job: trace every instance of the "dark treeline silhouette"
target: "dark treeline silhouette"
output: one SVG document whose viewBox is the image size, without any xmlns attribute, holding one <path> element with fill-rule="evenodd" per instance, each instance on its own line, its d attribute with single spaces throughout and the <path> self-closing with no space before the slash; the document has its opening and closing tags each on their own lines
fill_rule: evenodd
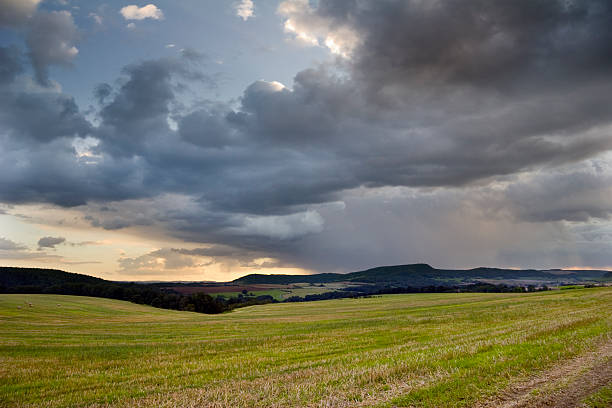
<svg viewBox="0 0 612 408">
<path fill-rule="evenodd" d="M 7 287 L 0 284 L 0 293 L 45 294 L 55 294 L 97 297 L 128 301 L 135 303 L 148 305 L 159 308 L 187 311 L 212 314 L 221 313 L 239 307 L 276 302 L 271 296 L 245 297 L 234 297 L 230 298 L 218 297 L 213 297 L 208 294 L 200 292 L 187 295 L 134 283 L 89 284 L 85 283 L 66 283 L 46 287 L 30 285 Z"/>
<path fill-rule="evenodd" d="M 443 293 L 466 292 L 515 293 L 519 293 L 541 291 L 545 291 L 550 289 L 545 285 L 539 286 L 530 285 L 524 286 L 501 284 L 495 284 L 480 282 L 476 282 L 472 284 L 462 285 L 432 285 L 420 287 L 402 286 L 373 286 L 369 285 L 348 287 L 341 290 L 346 291 L 350 291 L 377 294 L 410 293 Z"/>
<path fill-rule="evenodd" d="M 169 290 L 159 288 L 153 285 L 109 281 L 85 275 L 69 273 L 57 270 L 30 268 L 20 268 L 0 267 L 0 293 L 47 294 L 56 294 L 97 297 L 128 301 L 139 304 L 144 304 L 159 308 L 179 310 L 213 314 L 231 310 L 238 307 L 275 302 L 271 296 L 248 297 L 231 298 L 213 297 L 204 293 L 197 293 L 185 295 Z"/>
</svg>

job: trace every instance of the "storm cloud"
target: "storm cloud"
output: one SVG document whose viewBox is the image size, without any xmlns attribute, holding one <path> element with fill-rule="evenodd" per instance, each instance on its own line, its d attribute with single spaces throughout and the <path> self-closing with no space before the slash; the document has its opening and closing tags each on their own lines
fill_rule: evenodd
<svg viewBox="0 0 612 408">
<path fill-rule="evenodd" d="M 67 11 L 56 11 L 48 13 L 44 12 L 39 12 L 34 15 L 29 23 L 29 27 L 26 39 L 27 44 L 29 48 L 29 53 L 38 82 L 44 85 L 49 85 L 48 74 L 48 67 L 52 65 L 58 65 L 69 66 L 74 57 L 78 54 L 78 50 L 75 44 L 78 39 L 78 33 L 71 14 Z"/>
<path fill-rule="evenodd" d="M 319 1 L 317 7 L 304 0 L 288 0 L 278 7 L 288 35 L 308 45 L 330 48 L 337 58 L 297 73 L 292 84 L 260 80 L 252 82 L 236 101 L 190 99 L 188 90 L 194 85 L 213 90 L 216 79 L 192 53 L 136 62 L 124 68 L 122 76 L 113 84 L 102 83 L 92 91 L 98 107 L 86 117 L 73 98 L 50 86 L 48 66 L 69 64 L 77 53 L 78 31 L 69 12 L 28 12 L 27 53 L 13 47 L 0 49 L 0 137 L 4 146 L 0 153 L 0 200 L 7 203 L 43 203 L 78 208 L 91 226 L 108 229 L 155 228 L 184 241 L 221 246 L 249 254 L 243 263 L 265 256 L 316 270 L 431 259 L 442 250 L 465 265 L 462 245 L 472 242 L 468 254 L 483 246 L 492 250 L 478 262 L 496 263 L 494 245 L 514 248 L 500 255 L 505 260 L 526 249 L 508 239 L 484 239 L 476 232 L 462 244 L 455 244 L 472 223 L 475 232 L 514 227 L 512 236 L 567 238 L 576 232 L 564 224 L 610 219 L 612 183 L 606 152 L 612 149 L 612 7 L 608 1 L 399 1 Z M 141 257 L 121 260 L 122 269 L 154 268 L 159 257 L 177 268 L 197 265 L 194 253 L 168 248 Z M 29 55 L 38 86 L 23 86 L 25 55 Z M 408 246 L 412 252 L 410 259 L 401 259 Z"/>
</svg>

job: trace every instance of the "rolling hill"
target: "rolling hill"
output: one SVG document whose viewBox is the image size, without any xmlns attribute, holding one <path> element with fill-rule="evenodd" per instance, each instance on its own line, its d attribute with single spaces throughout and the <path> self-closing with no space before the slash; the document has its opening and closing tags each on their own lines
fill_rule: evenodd
<svg viewBox="0 0 612 408">
<path fill-rule="evenodd" d="M 448 269 L 436 269 L 427 264 L 410 264 L 406 265 L 383 266 L 345 274 L 335 273 L 328 273 L 308 275 L 275 275 L 251 274 L 232 281 L 239 284 L 282 284 L 305 283 L 357 282 L 373 284 L 385 284 L 415 287 L 421 287 L 433 285 L 446 285 L 467 284 L 479 281 L 495 281 L 522 284 L 528 284 L 540 282 L 552 284 L 569 283 L 581 283 L 601 280 L 609 272 L 602 270 L 563 270 L 559 269 L 551 270 L 519 270 L 482 267 L 468 270 Z"/>
<path fill-rule="evenodd" d="M 522 294 L 510 293 L 447 293 L 399 295 L 299 303 L 281 303 L 245 308 L 233 313 L 210 315 L 158 309 L 115 300 L 57 295 L 0 294 L 0 343 L 3 364 L 0 373 L 0 406 L 8 408 L 40 407 L 57 408 L 76 407 L 123 408 L 230 407 L 234 408 L 275 407 L 387 407 L 508 407 L 514 398 L 525 402 L 519 407 L 610 407 L 604 399 L 612 377 L 610 366 L 612 354 L 612 287 Z M 579 406 L 585 400 L 604 402 Z"/>
<path fill-rule="evenodd" d="M 78 283 L 85 284 L 97 284 L 110 283 L 109 281 L 83 274 L 73 273 L 52 269 L 29 268 L 9 267 L 0 267 L 0 285 L 7 287 L 41 286 L 44 287 L 53 285 L 72 284 Z"/>
<path fill-rule="evenodd" d="M 593 270 L 515 270 L 492 268 L 478 268 L 466 270 L 436 269 L 427 264 L 384 266 L 345 274 L 335 273 L 325 273 L 309 275 L 275 275 L 249 274 L 231 282 L 219 283 L 193 282 L 189 283 L 167 282 L 114 282 L 86 275 L 48 269 L 0 267 L 0 293 L 39 293 L 90 296 L 123 300 L 169 309 L 190 310 L 207 313 L 217 313 L 248 305 L 284 301 L 306 301 L 366 296 L 387 293 L 442 292 L 500 292 L 546 290 L 548 286 L 555 286 L 609 282 L 609 271 Z"/>
</svg>

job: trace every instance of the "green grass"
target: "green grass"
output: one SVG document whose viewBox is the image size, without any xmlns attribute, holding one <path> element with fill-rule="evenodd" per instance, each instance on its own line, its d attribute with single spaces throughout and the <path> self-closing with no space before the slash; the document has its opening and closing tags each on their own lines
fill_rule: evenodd
<svg viewBox="0 0 612 408">
<path fill-rule="evenodd" d="M 338 283 L 333 283 L 329 284 L 326 284 L 322 286 L 305 284 L 296 284 L 293 288 L 279 289 L 272 289 L 249 291 L 248 294 L 255 296 L 269 295 L 278 301 L 282 301 L 293 296 L 303 297 L 307 295 L 318 294 L 335 291 L 346 287 L 346 284 Z M 242 292 L 222 292 L 211 294 L 213 296 L 221 295 L 227 298 L 236 297 Z"/>
<path fill-rule="evenodd" d="M 336 289 L 332 286 L 328 285 L 324 287 L 312 286 L 307 286 L 295 288 L 288 290 L 283 293 L 283 299 L 286 299 L 295 296 L 303 297 L 309 295 L 320 294 L 333 291 Z"/>
<path fill-rule="evenodd" d="M 275 289 L 252 291 L 247 292 L 249 296 L 256 296 L 269 295 L 278 301 L 282 301 L 290 297 L 295 296 L 303 297 L 312 294 L 318 294 L 333 291 L 328 288 L 317 287 L 307 288 Z M 223 292 L 211 294 L 213 296 L 223 296 L 227 298 L 236 297 L 243 293 L 239 292 Z"/>
<path fill-rule="evenodd" d="M 113 300 L 53 295 L 0 295 L 0 407 L 54 407 L 108 405 L 117 407 L 133 405 L 156 407 L 208 406 L 233 407 L 376 406 L 464 407 L 498 392 L 510 383 L 594 347 L 612 335 L 612 288 L 597 288 L 520 294 L 486 294 L 478 293 L 389 295 L 371 298 L 254 306 L 217 316 L 157 309 Z"/>
<path fill-rule="evenodd" d="M 612 406 L 612 385 L 608 385 L 603 387 L 593 394 L 584 400 L 584 405 L 589 408 L 607 408 Z"/>
<path fill-rule="evenodd" d="M 251 295 L 257 296 L 268 295 L 279 301 L 283 300 L 283 295 L 285 294 L 284 290 L 280 289 L 266 289 L 268 290 L 249 291 L 248 293 L 249 297 Z M 211 293 L 210 295 L 214 297 L 219 296 L 223 296 L 227 298 L 236 297 L 243 292 L 222 292 L 220 293 Z"/>
</svg>

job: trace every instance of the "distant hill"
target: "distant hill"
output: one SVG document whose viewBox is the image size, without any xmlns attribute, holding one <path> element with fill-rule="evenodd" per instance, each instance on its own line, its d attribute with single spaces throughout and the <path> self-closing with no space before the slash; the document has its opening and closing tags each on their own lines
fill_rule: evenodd
<svg viewBox="0 0 612 408">
<path fill-rule="evenodd" d="M 160 308 L 183 310 L 205 313 L 220 313 L 238 307 L 272 302 L 273 298 L 269 296 L 253 298 L 232 299 L 224 301 L 216 299 L 205 293 L 195 293 L 184 295 L 169 289 L 161 288 L 154 284 L 121 282 L 114 282 L 86 275 L 66 272 L 60 270 L 32 268 L 0 267 L 0 293 L 57 294 L 98 297 L 130 301 L 134 303 L 145 304 Z"/>
<path fill-rule="evenodd" d="M 30 268 L 6 267 L 0 267 L 0 285 L 7 287 L 28 286 L 34 286 L 47 287 L 47 286 L 79 283 L 86 284 L 98 284 L 111 283 L 102 279 L 83 274 L 71 273 L 59 270 L 52 269 Z"/>
<path fill-rule="evenodd" d="M 282 301 L 306 301 L 389 293 L 435 292 L 456 291 L 517 291 L 545 290 L 547 286 L 556 286 L 568 284 L 585 284 L 610 281 L 610 272 L 599 270 L 516 270 L 493 268 L 479 268 L 464 270 L 436 269 L 427 264 L 410 264 L 406 265 L 384 266 L 344 274 L 336 273 L 325 273 L 309 275 L 276 275 L 250 274 L 228 283 L 174 283 L 171 288 L 165 283 L 140 283 L 114 282 L 86 275 L 51 269 L 0 267 L 0 293 L 40 293 L 91 296 L 125 300 L 164 308 L 211 313 L 218 313 L 238 307 L 277 301 L 270 293 L 248 294 L 249 285 L 284 285 L 309 284 L 316 289 L 297 288 L 294 296 L 287 297 Z M 212 286 L 217 290 L 220 284 L 238 288 L 239 296 L 213 297 L 206 293 Z M 189 287 L 189 291 L 178 291 L 177 287 Z"/>
<path fill-rule="evenodd" d="M 241 284 L 283 284 L 306 283 L 359 282 L 375 283 L 380 282 L 405 282 L 420 275 L 433 273 L 431 272 L 436 270 L 427 264 L 414 264 L 410 265 L 390 266 L 384 266 L 361 271 L 344 274 L 338 273 L 326 273 L 307 275 L 286 275 L 278 274 L 274 275 L 258 274 L 250 274 L 237 279 L 231 282 Z"/>
<path fill-rule="evenodd" d="M 587 282 L 601 280 L 609 271 L 597 270 L 522 270 L 491 268 L 484 267 L 466 270 L 436 269 L 427 264 L 410 264 L 406 265 L 384 266 L 345 274 L 335 273 L 328 273 L 308 275 L 275 275 L 253 274 L 244 276 L 233 281 L 238 284 L 284 284 L 307 283 L 359 282 L 373 284 L 389 284 L 402 286 L 421 287 L 433 285 L 448 285 L 467 284 L 479 281 L 509 281 L 513 283 L 520 281 L 526 284 L 532 282 L 566 283 Z"/>
</svg>

